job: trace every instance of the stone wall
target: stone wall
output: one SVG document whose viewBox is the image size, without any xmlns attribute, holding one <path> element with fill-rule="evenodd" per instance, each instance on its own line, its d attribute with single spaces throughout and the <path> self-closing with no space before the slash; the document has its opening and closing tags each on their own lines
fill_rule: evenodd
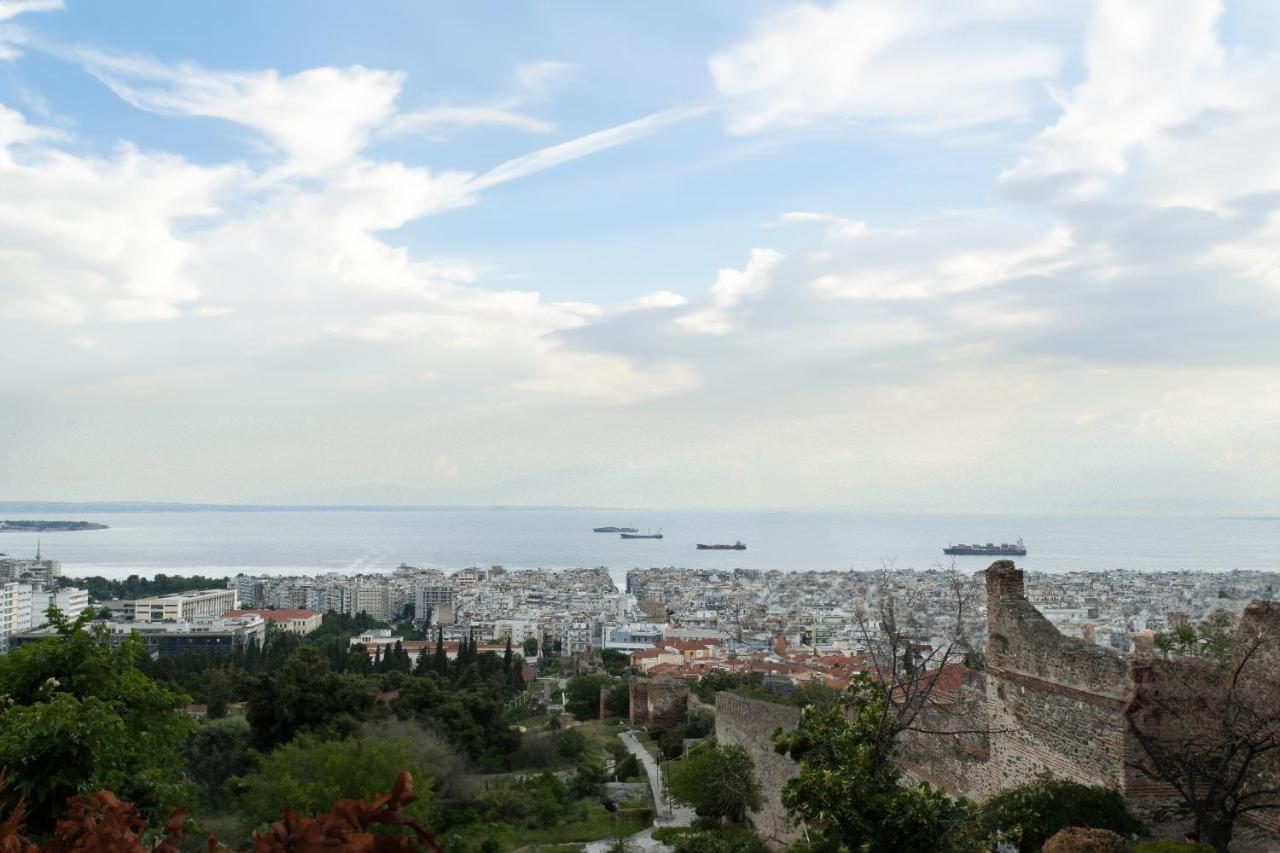
<svg viewBox="0 0 1280 853">
<path fill-rule="evenodd" d="M 1009 561 L 997 561 L 986 571 L 988 604 L 988 644 L 986 678 L 991 749 L 987 789 L 972 792 L 980 795 L 1008 784 L 1008 780 L 1025 781 L 1045 772 L 1082 783 L 1122 788 L 1125 780 L 1126 737 L 1123 710 L 1132 691 L 1128 662 L 1119 654 L 1086 641 L 1063 636 L 1023 595 L 1023 573 Z"/>
<path fill-rule="evenodd" d="M 1025 783 L 1042 774 L 1117 789 L 1141 818 L 1167 825 L 1171 819 L 1185 821 L 1180 798 L 1170 786 L 1148 777 L 1130 765 L 1139 748 L 1128 729 L 1125 711 L 1143 690 L 1159 691 L 1164 669 L 1178 664 L 1126 657 L 1086 641 L 1064 636 L 1025 598 L 1022 572 L 1010 561 L 998 561 L 986 570 L 988 643 L 986 672 L 970 672 L 955 695 L 934 695 L 938 705 L 921 717 L 921 727 L 938 733 L 904 733 L 897 760 L 908 778 L 942 787 L 952 794 L 980 801 L 1005 788 Z M 751 754 L 762 789 L 762 808 L 751 815 L 752 824 L 771 846 L 782 847 L 800 836 L 781 803 L 780 787 L 798 771 L 791 759 L 775 752 L 771 736 L 778 728 L 791 729 L 798 721 L 800 709 L 722 692 L 716 696 L 716 736 L 721 742 L 741 745 Z M 1280 605 L 1255 601 L 1245 612 L 1246 619 L 1280 629 Z M 1280 814 L 1254 814 L 1249 821 L 1280 833 Z"/>
<path fill-rule="evenodd" d="M 632 727 L 652 726 L 667 728 L 679 725 L 686 720 L 689 693 L 687 683 L 682 680 L 661 678 L 657 679 L 633 679 L 630 685 L 629 718 Z"/>
<path fill-rule="evenodd" d="M 754 763 L 756 779 L 761 784 L 761 809 L 750 814 L 750 821 L 761 838 L 773 848 L 785 846 L 800 838 L 800 830 L 791 821 L 781 801 L 781 790 L 785 782 L 797 775 L 797 765 L 790 757 L 777 753 L 771 737 L 777 729 L 792 730 L 799 720 L 800 710 L 796 707 L 748 698 L 724 691 L 716 694 L 716 738 L 720 743 L 738 745 L 745 749 Z"/>
<path fill-rule="evenodd" d="M 927 731 L 905 731 L 900 738 L 897 762 L 909 779 L 943 788 L 954 796 L 963 795 L 979 799 L 986 795 L 990 786 L 989 772 L 990 742 L 988 719 L 986 678 L 984 673 L 968 670 L 963 684 L 955 696 L 933 695 L 935 706 L 921 714 L 918 727 Z"/>
</svg>

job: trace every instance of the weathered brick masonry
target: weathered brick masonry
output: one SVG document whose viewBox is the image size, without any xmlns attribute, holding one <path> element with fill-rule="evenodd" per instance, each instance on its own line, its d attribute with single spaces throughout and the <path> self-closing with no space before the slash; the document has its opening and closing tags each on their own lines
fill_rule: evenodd
<svg viewBox="0 0 1280 853">
<path fill-rule="evenodd" d="M 629 710 L 630 723 L 634 727 L 652 725 L 662 727 L 678 726 L 687 717 L 688 686 L 684 681 L 669 678 L 649 679 L 633 679 L 630 685 Z"/>
<path fill-rule="evenodd" d="M 1084 783 L 1116 788 L 1142 817 L 1165 820 L 1179 812 L 1180 801 L 1172 789 L 1127 766 L 1137 747 L 1128 733 L 1123 709 L 1134 696 L 1134 675 L 1152 679 L 1150 661 L 1130 660 L 1108 649 L 1063 635 L 1025 598 L 1023 574 L 1011 561 L 998 561 L 986 570 L 988 649 L 986 672 L 970 672 L 954 695 L 939 696 L 939 706 L 926 718 L 927 728 L 950 734 L 908 734 L 902 740 L 899 762 L 906 774 L 980 801 L 1002 789 L 1024 783 L 1043 773 Z M 792 728 L 799 716 L 796 708 L 720 693 L 716 700 L 716 735 L 722 742 L 739 744 L 752 753 L 764 792 L 763 808 L 751 817 L 761 834 L 777 845 L 799 837 L 780 804 L 779 789 L 795 772 L 795 764 L 774 752 L 771 737 L 776 728 Z M 1255 604 L 1249 610 L 1280 620 L 1275 607 Z M 1270 815 L 1257 822 L 1272 828 L 1279 816 Z"/>
</svg>

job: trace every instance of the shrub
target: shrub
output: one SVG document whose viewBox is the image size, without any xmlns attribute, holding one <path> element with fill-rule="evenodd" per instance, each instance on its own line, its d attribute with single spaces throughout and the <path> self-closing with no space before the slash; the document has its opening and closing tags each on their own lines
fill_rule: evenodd
<svg viewBox="0 0 1280 853">
<path fill-rule="evenodd" d="M 1086 827 L 1110 830 L 1126 837 L 1143 831 L 1142 825 L 1128 810 L 1121 795 L 1116 790 L 1046 777 L 1042 777 L 1033 782 L 1003 791 L 987 801 L 982 808 L 983 829 L 990 833 L 1003 832 L 1003 838 L 1016 842 L 1023 851 L 1039 851 L 1046 840 L 1062 829 L 1069 827 Z"/>
<path fill-rule="evenodd" d="M 540 733 L 533 735 L 527 735 L 522 741 L 520 746 L 512 760 L 512 769 L 542 769 L 549 768 L 555 765 L 560 757 L 555 741 L 551 735 L 546 733 Z"/>
<path fill-rule="evenodd" d="M 1133 853 L 1213 853 L 1213 848 L 1208 845 L 1192 842 L 1166 841 L 1149 841 L 1136 844 Z"/>
<path fill-rule="evenodd" d="M 1057 832 L 1045 842 L 1041 849 L 1046 853 L 1129 853 L 1130 844 L 1122 836 L 1109 830 L 1089 827 L 1068 827 Z"/>
<path fill-rule="evenodd" d="M 633 779 L 642 775 L 642 770 L 638 761 L 634 755 L 628 754 L 619 760 L 615 768 L 615 776 L 620 781 L 627 781 Z"/>
<path fill-rule="evenodd" d="M 561 757 L 573 761 L 579 759 L 586 752 L 587 744 L 586 737 L 581 730 L 571 728 L 559 731 L 553 737 L 556 750 Z"/>
</svg>

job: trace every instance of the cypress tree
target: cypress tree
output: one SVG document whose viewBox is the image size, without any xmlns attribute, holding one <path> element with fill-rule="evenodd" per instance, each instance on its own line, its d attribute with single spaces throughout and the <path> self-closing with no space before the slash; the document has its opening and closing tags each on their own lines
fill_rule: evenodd
<svg viewBox="0 0 1280 853">
<path fill-rule="evenodd" d="M 503 658 L 503 672 L 509 675 L 511 671 L 513 659 L 513 653 L 510 635 L 508 635 Z"/>
<path fill-rule="evenodd" d="M 448 662 L 447 653 L 444 646 L 443 635 L 443 630 L 439 627 L 435 652 L 435 672 L 443 678 L 448 676 Z"/>
</svg>

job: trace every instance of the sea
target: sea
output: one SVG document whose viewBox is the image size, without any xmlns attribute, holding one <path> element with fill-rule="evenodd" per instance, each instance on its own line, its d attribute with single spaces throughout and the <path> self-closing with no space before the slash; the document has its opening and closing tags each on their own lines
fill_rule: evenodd
<svg viewBox="0 0 1280 853">
<path fill-rule="evenodd" d="M 403 564 L 452 570 L 473 566 L 523 568 L 607 567 L 621 590 L 628 570 L 640 567 L 806 570 L 928 569 L 944 565 L 970 572 L 987 567 L 992 557 L 946 557 L 941 549 L 951 543 L 1024 541 L 1029 553 L 1015 562 L 1031 571 L 1114 570 L 1163 571 L 1280 570 L 1280 517 L 913 514 L 782 511 L 761 512 L 564 509 L 431 509 L 227 511 L 23 512 L 7 506 L 3 517 L 95 521 L 110 525 L 106 530 L 42 533 L 39 542 L 43 556 L 61 561 L 67 576 L 190 575 L 353 573 L 388 572 Z M 34 533 L 0 531 L 0 552 L 18 556 L 34 555 L 38 539 Z M 622 540 L 617 534 L 594 533 L 591 528 L 610 525 L 663 533 L 663 539 Z M 697 551 L 696 544 L 731 543 L 744 541 L 746 551 Z"/>
</svg>

